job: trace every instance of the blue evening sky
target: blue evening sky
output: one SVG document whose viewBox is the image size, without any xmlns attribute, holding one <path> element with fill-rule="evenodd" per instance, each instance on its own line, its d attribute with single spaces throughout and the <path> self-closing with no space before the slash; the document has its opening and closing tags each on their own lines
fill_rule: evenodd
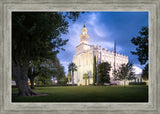
<svg viewBox="0 0 160 114">
<path fill-rule="evenodd" d="M 102 48 L 106 48 L 113 52 L 114 48 L 114 40 L 116 40 L 117 52 L 118 53 L 126 55 L 129 57 L 129 61 L 133 62 L 134 64 L 135 69 L 136 73 L 140 73 L 144 66 L 140 65 L 140 63 L 138 60 L 138 56 L 134 55 L 132 55 L 130 51 L 134 51 L 136 48 L 136 46 L 132 44 L 130 40 L 134 37 L 135 37 L 140 34 L 138 33 L 141 29 L 143 25 L 148 27 L 148 12 L 87 12 L 85 13 L 80 15 L 76 22 L 72 22 L 71 20 L 67 20 L 69 21 L 69 33 L 65 35 L 61 35 L 63 39 L 69 39 L 69 40 L 65 46 L 62 47 L 66 50 L 65 51 L 61 51 L 58 55 L 60 62 L 65 68 L 65 72 L 68 73 L 68 65 L 71 61 L 72 63 L 73 56 L 76 52 L 76 46 L 80 44 L 80 39 L 81 29 L 82 29 L 85 22 L 86 26 L 87 30 L 88 28 L 88 35 L 90 36 L 89 40 L 89 44 L 95 45 L 101 45 Z"/>
</svg>

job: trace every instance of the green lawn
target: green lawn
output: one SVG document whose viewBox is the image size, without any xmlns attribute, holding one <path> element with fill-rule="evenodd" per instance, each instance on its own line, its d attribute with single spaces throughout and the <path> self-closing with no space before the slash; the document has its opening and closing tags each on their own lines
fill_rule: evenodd
<svg viewBox="0 0 160 114">
<path fill-rule="evenodd" d="M 16 97 L 12 98 L 12 101 L 15 102 L 148 102 L 148 86 L 144 86 L 140 85 L 142 86 L 128 86 L 124 88 L 123 86 L 100 86 L 73 86 L 75 87 L 70 86 L 52 87 L 36 87 L 35 91 L 39 93 L 45 93 L 49 94 L 45 96 L 40 96 L 22 97 Z M 12 92 L 13 94 L 17 94 L 18 93 L 17 88 L 12 88 Z"/>
</svg>

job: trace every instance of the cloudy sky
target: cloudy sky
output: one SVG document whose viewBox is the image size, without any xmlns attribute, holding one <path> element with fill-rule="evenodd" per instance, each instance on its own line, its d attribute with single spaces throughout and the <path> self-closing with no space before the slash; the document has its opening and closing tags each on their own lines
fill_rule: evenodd
<svg viewBox="0 0 160 114">
<path fill-rule="evenodd" d="M 77 21 L 73 23 L 70 19 L 69 22 L 69 33 L 65 35 L 62 35 L 63 39 L 69 39 L 68 44 L 62 47 L 66 50 L 65 51 L 61 51 L 58 55 L 60 62 L 65 68 L 65 71 L 67 74 L 68 70 L 68 65 L 71 61 L 72 63 L 73 56 L 76 52 L 76 46 L 80 44 L 80 38 L 81 30 L 84 24 L 85 23 L 88 30 L 88 35 L 90 36 L 89 40 L 89 44 L 96 45 L 101 45 L 102 48 L 106 48 L 113 52 L 114 48 L 114 40 L 116 40 L 116 49 L 117 53 L 123 54 L 128 56 L 130 61 L 134 63 L 135 72 L 137 73 L 141 73 L 141 69 L 145 66 L 140 65 L 136 55 L 132 55 L 129 51 L 134 51 L 136 48 L 130 41 L 132 38 L 137 36 L 139 31 L 140 31 L 142 26 L 147 26 L 148 28 L 148 12 L 87 12 L 85 13 L 80 15 L 80 16 Z"/>
</svg>

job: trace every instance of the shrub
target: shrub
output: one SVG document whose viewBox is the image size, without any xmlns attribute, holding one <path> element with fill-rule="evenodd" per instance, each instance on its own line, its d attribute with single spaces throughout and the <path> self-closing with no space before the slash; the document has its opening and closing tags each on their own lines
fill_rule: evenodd
<svg viewBox="0 0 160 114">
<path fill-rule="evenodd" d="M 12 88 L 17 88 L 17 86 L 16 85 L 12 85 Z"/>
<path fill-rule="evenodd" d="M 51 85 L 35 85 L 35 87 L 50 87 L 63 86 L 71 86 L 73 85 L 71 84 L 55 84 Z M 17 88 L 17 87 L 13 85 L 12 88 Z M 77 84 L 75 84 L 72 86 L 77 86 Z"/>
<path fill-rule="evenodd" d="M 117 85 L 117 83 L 110 83 L 110 85 Z"/>
<path fill-rule="evenodd" d="M 71 84 L 54 84 L 50 85 L 37 85 L 34 87 L 48 87 L 61 86 L 71 86 L 73 85 Z M 74 84 L 73 86 L 77 86 L 77 84 Z"/>
<path fill-rule="evenodd" d="M 104 86 L 104 83 L 97 83 L 94 85 L 99 86 Z"/>
<path fill-rule="evenodd" d="M 146 85 L 146 82 L 138 82 L 140 83 L 134 82 L 129 82 L 129 85 Z"/>
</svg>

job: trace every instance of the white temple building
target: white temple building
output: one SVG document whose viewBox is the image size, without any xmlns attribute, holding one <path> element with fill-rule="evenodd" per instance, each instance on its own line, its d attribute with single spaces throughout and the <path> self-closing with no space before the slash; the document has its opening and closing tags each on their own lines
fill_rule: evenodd
<svg viewBox="0 0 160 114">
<path fill-rule="evenodd" d="M 94 56 L 96 56 L 97 64 L 104 62 L 107 62 L 111 64 L 110 78 L 110 82 L 112 83 L 116 83 L 118 85 L 123 85 L 123 82 L 119 81 L 114 81 L 113 78 L 113 72 L 114 68 L 118 69 L 121 64 L 127 64 L 128 62 L 128 56 L 123 55 L 119 54 L 116 53 L 116 56 L 114 56 L 115 53 L 110 51 L 107 49 L 97 45 L 97 46 L 92 45 L 88 43 L 89 37 L 89 35 L 87 33 L 87 29 L 84 24 L 84 27 L 82 29 L 82 34 L 80 36 L 80 43 L 77 47 L 76 45 L 76 53 L 73 57 L 73 64 L 74 62 L 77 66 L 77 71 L 74 72 L 74 83 L 80 85 L 85 85 L 85 79 L 83 79 L 83 74 L 87 72 L 90 77 L 87 82 L 87 86 L 88 85 L 93 83 L 93 72 Z"/>
</svg>

